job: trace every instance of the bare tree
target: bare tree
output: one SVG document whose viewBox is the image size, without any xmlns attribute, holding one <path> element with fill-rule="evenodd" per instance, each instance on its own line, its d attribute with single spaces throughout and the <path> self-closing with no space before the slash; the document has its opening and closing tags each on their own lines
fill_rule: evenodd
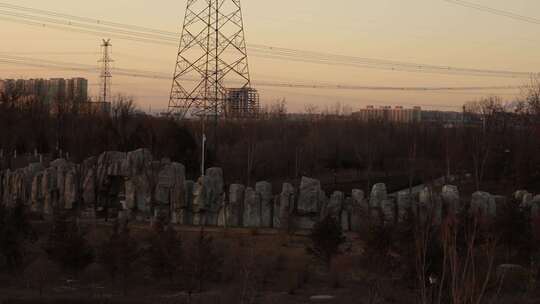
<svg viewBox="0 0 540 304">
<path fill-rule="evenodd" d="M 188 254 L 184 272 L 187 277 L 187 287 L 190 292 L 196 291 L 201 292 L 205 288 L 205 281 L 215 279 L 218 274 L 223 262 L 221 257 L 217 252 L 213 240 L 213 238 L 206 233 L 202 227 L 200 232 L 192 244 L 192 247 L 186 251 Z"/>
<path fill-rule="evenodd" d="M 412 189 L 417 168 L 418 145 L 418 137 L 416 125 L 413 124 L 409 126 L 413 134 L 409 134 L 410 143 L 409 146 L 408 158 L 409 168 L 408 177 L 409 195 L 413 196 L 412 195 Z"/>
<path fill-rule="evenodd" d="M 304 107 L 304 111 L 312 120 L 314 117 L 318 112 L 318 107 L 316 105 L 310 104 L 306 104 Z"/>
<path fill-rule="evenodd" d="M 113 100 L 112 105 L 112 120 L 116 130 L 119 136 L 121 149 L 125 152 L 128 148 L 128 141 L 130 136 L 134 131 L 134 127 L 131 122 L 133 118 L 139 111 L 137 106 L 133 98 L 125 95 L 118 94 Z"/>
<path fill-rule="evenodd" d="M 493 151 L 495 142 L 497 129 L 499 125 L 500 114 L 504 112 L 504 107 L 502 101 L 499 97 L 492 96 L 482 99 L 479 101 L 467 103 L 464 107 L 466 112 L 480 119 L 482 124 L 480 129 L 472 127 L 468 133 L 470 140 L 474 173 L 473 173 L 477 190 L 480 190 L 483 181 L 487 163 Z"/>
<path fill-rule="evenodd" d="M 540 80 L 536 77 L 532 77 L 527 85 L 523 89 L 523 97 L 521 101 L 521 106 L 525 108 L 526 112 L 537 117 L 540 115 Z"/>
<path fill-rule="evenodd" d="M 430 271 L 429 248 L 435 240 L 431 238 L 432 230 L 431 225 L 425 225 L 420 229 L 416 229 L 416 256 L 417 278 L 419 286 L 418 293 L 418 301 L 423 304 L 446 303 L 474 304 L 489 303 L 487 297 L 488 285 L 493 276 L 498 242 L 494 236 L 484 232 L 481 227 L 479 218 L 466 216 L 458 220 L 452 217 L 447 217 L 441 225 L 439 237 L 442 257 L 441 264 L 436 271 Z"/>
<path fill-rule="evenodd" d="M 122 94 L 118 94 L 113 98 L 111 110 L 111 114 L 114 120 L 123 120 L 128 119 L 135 114 L 139 112 L 138 107 L 133 97 L 124 95 Z"/>
<path fill-rule="evenodd" d="M 283 97 L 282 99 L 275 100 L 275 101 L 265 106 L 260 112 L 260 117 L 262 118 L 275 120 L 276 119 L 284 119 L 287 114 L 287 105 L 286 101 Z"/>
</svg>

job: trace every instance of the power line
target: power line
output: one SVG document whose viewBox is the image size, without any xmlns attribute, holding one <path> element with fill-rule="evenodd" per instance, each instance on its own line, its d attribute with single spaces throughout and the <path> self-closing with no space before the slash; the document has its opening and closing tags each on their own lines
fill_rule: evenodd
<svg viewBox="0 0 540 304">
<path fill-rule="evenodd" d="M 171 41 L 173 42 L 177 40 L 172 37 L 166 37 L 164 36 L 136 31 L 120 29 L 101 26 L 90 24 L 80 23 L 76 21 L 70 20 L 64 20 L 55 18 L 39 16 L 32 15 L 23 13 L 0 10 L 0 14 L 17 18 L 42 22 L 72 27 L 78 27 L 87 28 L 98 31 L 102 30 L 106 30 L 110 32 L 119 34 L 126 35 L 138 36 L 142 38 L 156 38 L 158 39 Z"/>
<path fill-rule="evenodd" d="M 328 59 L 311 59 L 308 57 L 304 57 L 299 54 L 294 54 L 286 56 L 276 55 L 267 55 L 255 52 L 255 57 L 292 61 L 300 62 L 313 63 L 334 66 L 341 66 L 357 68 L 365 68 L 392 71 L 396 71 L 420 73 L 438 74 L 447 75 L 474 76 L 505 78 L 529 78 L 537 73 L 503 71 L 489 70 L 471 69 L 429 65 L 393 62 L 389 61 L 385 63 L 380 60 L 380 62 L 371 62 L 367 60 L 357 62 L 353 61 L 339 61 Z"/>
<path fill-rule="evenodd" d="M 47 55 L 56 56 L 75 55 L 94 55 L 101 54 L 98 52 L 91 52 L 65 51 L 16 51 L 17 54 L 34 55 Z M 0 54 L 12 54 L 15 52 L 0 51 Z"/>
<path fill-rule="evenodd" d="M 516 20 L 525 22 L 533 24 L 540 25 L 540 19 L 535 18 L 522 15 L 508 11 L 494 8 L 474 3 L 461 0 L 443 0 L 443 1 L 454 4 L 488 13 L 509 18 Z"/>
<path fill-rule="evenodd" d="M 428 107 L 451 108 L 455 109 L 463 107 L 459 105 L 441 104 L 417 103 L 405 102 L 391 102 L 387 100 L 382 100 L 362 97 L 360 101 L 367 104 L 376 104 L 382 106 L 415 106 Z M 359 101 L 359 97 L 350 97 L 331 95 L 314 94 L 306 93 L 298 93 L 296 92 L 293 94 L 302 96 L 319 98 L 332 99 L 338 102 L 345 102 L 350 103 L 351 101 L 355 102 Z M 270 88 L 269 91 L 281 94 L 289 94 L 291 93 L 283 90 Z M 466 92 L 451 92 L 451 94 L 458 94 L 477 95 L 480 93 Z M 510 96 L 515 96 L 515 94 L 507 94 Z M 505 94 L 497 94 L 500 95 L 507 95 Z"/>
<path fill-rule="evenodd" d="M 367 68 L 392 71 L 454 75 L 491 77 L 528 78 L 539 73 L 483 69 L 465 68 L 389 60 L 358 57 L 283 48 L 257 44 L 250 44 L 247 49 L 256 57 L 278 60 L 357 68 Z M 0 7 L 27 12 L 46 15 L 47 17 L 37 16 L 16 12 L 0 10 L 0 19 L 36 26 L 70 31 L 99 36 L 108 35 L 113 38 L 138 42 L 171 46 L 177 46 L 177 33 L 132 25 L 124 24 L 64 14 L 50 11 L 40 10 L 8 4 L 0 2 Z M 443 0 L 451 2 L 457 2 L 457 0 Z"/>
<path fill-rule="evenodd" d="M 0 54 L 0 59 L 6 62 L 8 61 L 14 64 L 26 65 L 30 64 L 33 66 L 47 68 L 55 68 L 87 72 L 96 72 L 100 71 L 97 66 L 77 63 L 65 62 L 18 56 L 9 56 Z M 170 79 L 165 73 L 154 72 L 142 70 L 121 68 L 114 68 L 114 72 L 125 76 L 138 77 L 157 79 Z"/>
<path fill-rule="evenodd" d="M 273 87 L 307 89 L 325 89 L 348 90 L 359 90 L 382 91 L 470 91 L 493 90 L 511 90 L 521 88 L 516 86 L 488 86 L 484 87 L 480 86 L 462 87 L 406 87 L 384 86 L 370 86 L 348 85 L 324 84 L 316 83 L 312 84 L 292 83 L 288 83 L 268 82 L 260 81 L 256 84 L 263 87 L 266 86 Z"/>
<path fill-rule="evenodd" d="M 36 27 L 45 28 L 49 28 L 59 30 L 75 32 L 92 35 L 99 36 L 107 35 L 111 37 L 126 40 L 145 43 L 158 44 L 167 45 L 172 46 L 176 44 L 171 41 L 167 42 L 168 41 L 157 40 L 127 35 L 123 35 L 102 29 L 103 30 L 92 30 L 77 28 L 74 27 L 73 24 L 58 22 L 54 24 L 50 24 L 44 23 L 38 19 L 34 18 L 28 18 L 17 16 L 13 14 L 4 14 L 0 10 L 0 15 L 8 15 L 8 17 L 4 16 L 0 16 L 0 19 L 21 24 L 30 25 Z"/>
<path fill-rule="evenodd" d="M 336 89 L 388 91 L 401 91 L 427 93 L 436 93 L 445 92 L 446 95 L 450 92 L 458 93 L 487 90 L 515 90 L 522 87 L 514 86 L 490 87 L 395 87 L 373 86 L 348 86 L 325 84 L 306 84 L 278 82 L 262 82 L 258 85 L 265 87 L 274 88 L 320 89 Z M 0 64 L 11 64 L 29 66 L 40 68 L 61 70 L 80 71 L 91 73 L 97 73 L 99 69 L 90 65 L 51 61 L 17 56 L 11 56 L 4 58 L 5 56 L 0 55 Z M 162 80 L 170 80 L 166 74 L 141 70 L 114 68 L 115 74 L 128 77 Z M 411 104 L 400 103 L 400 105 L 433 107 L 444 108 L 457 108 L 457 106 L 449 105 L 411 103 Z M 166 98 L 166 94 L 158 96 Z M 336 98 L 342 98 L 333 96 Z M 99 86 L 99 84 L 94 85 Z"/>
<path fill-rule="evenodd" d="M 4 7 L 4 8 L 22 11 L 56 17 L 61 17 L 67 19 L 74 19 L 83 22 L 122 28 L 130 28 L 136 30 L 143 31 L 165 35 L 168 35 L 176 37 L 178 33 L 144 27 L 108 21 L 103 20 L 83 17 L 67 14 L 45 10 L 26 7 L 21 6 L 2 2 L 0 2 L 0 7 Z"/>
<path fill-rule="evenodd" d="M 292 88 L 299 89 L 361 90 L 380 91 L 405 91 L 428 92 L 462 91 L 509 90 L 521 89 L 521 86 L 475 86 L 453 87 L 449 86 L 427 87 L 408 87 L 386 86 L 372 86 L 350 85 L 323 83 L 298 83 L 286 82 L 264 81 L 256 81 L 256 86 L 267 87 Z M 12 64 L 66 70 L 89 72 L 93 73 L 100 70 L 96 67 L 89 65 L 32 58 L 19 56 L 8 56 L 0 54 L 0 62 Z M 114 73 L 123 76 L 139 78 L 157 79 L 170 80 L 170 76 L 166 73 L 136 69 L 114 68 Z M 195 81 L 199 78 L 187 76 L 185 80 Z"/>
<path fill-rule="evenodd" d="M 291 49 L 265 46 L 263 45 L 252 45 L 250 46 L 269 50 L 280 55 L 291 55 L 299 57 L 303 57 L 316 58 L 322 60 L 327 60 L 329 58 L 345 62 L 360 64 L 364 63 L 367 64 L 375 64 L 384 65 L 389 67 L 396 66 L 401 66 L 405 68 L 418 69 L 428 69 L 445 71 L 456 72 L 480 73 L 491 74 L 507 74 L 513 76 L 524 76 L 525 74 L 530 75 L 530 73 L 515 72 L 498 70 L 475 69 L 467 68 L 457 68 L 449 66 L 442 66 L 418 63 L 404 62 L 390 60 L 366 58 L 350 56 L 330 54 L 321 52 L 303 51 Z"/>
</svg>

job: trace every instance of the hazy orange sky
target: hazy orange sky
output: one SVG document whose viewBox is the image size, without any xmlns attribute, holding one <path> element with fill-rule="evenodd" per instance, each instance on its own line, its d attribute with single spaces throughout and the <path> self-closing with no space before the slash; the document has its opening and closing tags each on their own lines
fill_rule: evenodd
<svg viewBox="0 0 540 304">
<path fill-rule="evenodd" d="M 354 56 L 473 68 L 536 72 L 540 71 L 540 60 L 538 53 L 540 46 L 540 25 L 526 23 L 462 7 L 440 0 L 342 0 L 334 1 L 312 0 L 242 0 L 247 43 L 326 52 Z M 280 61 L 250 57 L 250 67 L 254 86 L 258 81 L 275 80 L 297 82 L 320 82 L 351 85 L 396 86 L 469 86 L 522 85 L 527 79 L 520 79 L 430 74 L 328 66 Z M 369 104 L 394 105 L 436 105 L 440 108 L 460 107 L 464 102 L 492 93 L 512 100 L 519 91 L 440 92 L 350 91 L 271 88 L 259 87 L 263 103 L 271 102 L 281 97 L 286 98 L 290 111 L 302 111 L 305 104 L 315 104 L 320 108 L 340 102 L 356 109 Z M 7 3 L 171 31 L 180 31 L 186 1 L 110 0 L 77 1 L 59 0 L 16 0 Z M 100 37 L 18 24 L 0 19 L 0 53 L 53 60 L 97 65 Z M 177 48 L 113 39 L 113 56 L 116 67 L 150 70 L 172 75 Z M 133 95 L 144 109 L 163 109 L 167 107 L 171 81 L 141 79 L 116 76 L 113 81 L 113 92 Z M 94 94 L 99 79 L 96 74 L 68 71 L 53 71 L 23 66 L 1 65 L 0 78 L 74 77 L 79 75 L 89 79 Z M 476 3 L 540 18 L 540 0 L 470 0 Z"/>
</svg>

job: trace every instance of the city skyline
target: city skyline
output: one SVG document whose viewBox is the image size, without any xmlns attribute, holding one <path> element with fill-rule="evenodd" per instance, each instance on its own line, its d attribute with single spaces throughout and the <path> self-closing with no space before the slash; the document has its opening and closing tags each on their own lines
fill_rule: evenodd
<svg viewBox="0 0 540 304">
<path fill-rule="evenodd" d="M 248 44 L 261 44 L 303 50 L 315 50 L 327 53 L 456 67 L 524 72 L 535 72 L 540 63 L 534 56 L 534 49 L 540 42 L 534 39 L 538 26 L 441 1 L 409 0 L 406 4 L 391 0 L 361 3 L 346 0 L 339 6 L 328 5 L 320 1 L 274 1 L 270 3 L 242 2 Z M 293 112 L 303 111 L 305 104 L 313 104 L 321 108 L 339 103 L 358 109 L 369 104 L 388 105 L 422 106 L 443 109 L 458 109 L 464 102 L 488 95 L 499 95 L 506 99 L 513 99 L 521 93 L 518 89 L 489 91 L 419 92 L 290 88 L 258 87 L 257 82 L 274 81 L 286 83 L 330 83 L 339 85 L 362 86 L 423 87 L 516 86 L 526 84 L 527 78 L 509 78 L 429 74 L 284 61 L 251 56 L 250 64 L 254 86 L 260 91 L 262 105 L 284 97 L 287 101 L 289 110 Z M 0 49 L 1 53 L 98 66 L 100 37 L 18 24 L 1 19 L 3 40 L 11 42 Z M 99 0 L 92 4 L 72 5 L 62 0 L 53 0 L 44 5 L 30 1 L 18 1 L 17 5 L 159 29 L 180 32 L 186 1 L 163 1 L 160 6 L 148 7 L 142 0 L 108 3 L 108 10 L 103 10 Z M 172 75 L 177 47 L 146 44 L 112 38 L 115 67 L 147 70 Z M 166 109 L 172 80 L 130 78 L 113 74 L 113 93 L 133 95 L 142 108 Z M 4 64 L 1 78 L 33 78 L 74 77 L 80 74 L 89 80 L 92 95 L 96 94 L 99 82 L 97 73 L 56 71 Z M 477 1 L 476 3 L 527 15 L 540 8 L 540 4 L 525 0 L 513 2 L 511 6 L 503 1 Z M 285 4 L 288 10 L 278 9 Z"/>
</svg>

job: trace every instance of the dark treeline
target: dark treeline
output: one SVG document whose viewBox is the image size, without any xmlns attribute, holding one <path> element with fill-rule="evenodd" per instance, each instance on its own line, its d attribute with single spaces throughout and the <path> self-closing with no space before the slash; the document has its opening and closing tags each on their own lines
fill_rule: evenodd
<svg viewBox="0 0 540 304">
<path fill-rule="evenodd" d="M 69 156 L 70 160 L 78 162 L 88 157 L 98 155 L 105 151 L 129 151 L 143 147 L 150 149 L 156 158 L 167 157 L 188 165 L 197 163 L 198 159 L 191 159 L 196 156 L 197 144 L 187 129 L 168 119 L 159 119 L 140 112 L 131 98 L 123 96 L 117 96 L 112 104 L 110 115 L 99 111 L 89 110 L 82 111 L 78 106 L 68 103 L 52 106 L 32 97 L 16 98 L 3 94 L 0 98 L 0 148 L 7 162 L 3 166 L 9 166 L 9 159 L 15 155 L 32 154 L 36 152 L 55 158 Z"/>
<path fill-rule="evenodd" d="M 344 117 L 340 119 L 330 116 L 322 116 L 310 121 L 291 121 L 278 118 L 247 122 L 224 122 L 219 129 L 219 156 L 217 161 L 230 179 L 252 185 L 255 181 L 263 179 L 283 179 L 295 180 L 303 175 L 313 176 L 324 180 L 345 179 L 342 172 L 347 172 L 363 184 L 357 185 L 367 189 L 375 182 L 385 181 L 392 176 L 398 175 L 411 183 L 415 183 L 449 175 L 470 174 L 476 188 L 481 188 L 488 182 L 515 187 L 538 187 L 534 183 L 540 175 L 540 133 L 538 99 L 532 90 L 527 100 L 519 103 L 506 103 L 494 96 L 466 104 L 467 114 L 477 117 L 473 123 L 446 125 L 442 123 L 393 123 L 381 121 L 362 122 Z"/>
<path fill-rule="evenodd" d="M 507 189 L 525 188 L 536 189 L 540 174 L 540 86 L 532 85 L 523 99 L 509 104 L 494 96 L 466 104 L 465 111 L 477 118 L 475 123 L 448 125 L 441 123 L 414 123 L 402 124 L 379 121 L 363 122 L 345 116 L 317 115 L 311 120 L 287 120 L 282 105 L 276 114 L 266 113 L 263 119 L 250 121 L 220 121 L 215 132 L 208 123 L 209 153 L 207 166 L 223 167 L 228 183 L 237 182 L 252 185 L 259 180 L 269 180 L 278 183 L 285 180 L 294 181 L 303 175 L 319 178 L 326 184 L 342 184 L 367 189 L 376 182 L 390 182 L 392 178 L 400 178 L 399 188 L 447 175 L 470 174 L 476 188 L 480 189 L 488 184 L 506 185 Z M 70 159 L 78 161 L 108 150 L 128 151 L 143 147 L 149 148 L 156 158 L 167 157 L 186 165 L 189 178 L 196 178 L 199 173 L 200 159 L 201 123 L 195 122 L 178 123 L 170 119 L 152 117 L 138 111 L 132 99 L 118 96 L 112 106 L 110 116 L 89 112 L 82 113 L 72 106 L 56 106 L 53 110 L 38 100 L 26 97 L 22 103 L 17 96 L 0 95 L 0 147 L 3 151 L 4 159 L 11 155 L 37 152 L 57 157 L 69 153 Z"/>
</svg>

